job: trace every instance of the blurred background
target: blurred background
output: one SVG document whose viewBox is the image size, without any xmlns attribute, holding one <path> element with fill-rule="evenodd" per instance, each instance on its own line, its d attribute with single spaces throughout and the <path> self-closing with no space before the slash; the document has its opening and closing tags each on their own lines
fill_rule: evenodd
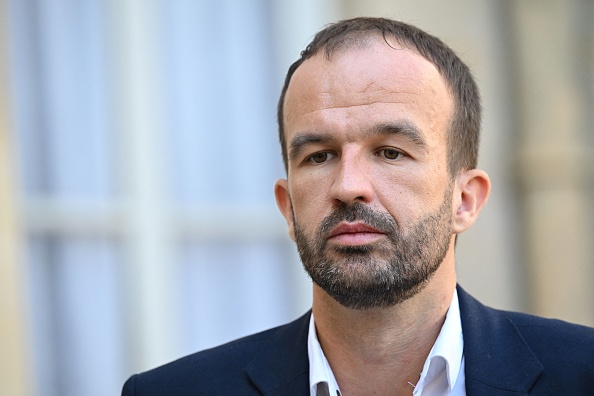
<svg viewBox="0 0 594 396">
<path fill-rule="evenodd" d="M 0 0 L 0 395 L 117 395 L 127 377 L 183 355 L 286 322 L 305 312 L 311 304 L 310 287 L 273 200 L 273 182 L 283 174 L 275 120 L 276 102 L 287 67 L 324 24 L 351 16 L 385 16 L 412 23 L 434 34 L 453 47 L 474 71 L 483 95 L 485 111 L 480 166 L 492 176 L 493 196 L 476 226 L 458 239 L 457 260 L 460 284 L 484 302 L 499 308 L 520 310 L 594 326 L 594 2 L 589 0 L 365 0 Z"/>
</svg>

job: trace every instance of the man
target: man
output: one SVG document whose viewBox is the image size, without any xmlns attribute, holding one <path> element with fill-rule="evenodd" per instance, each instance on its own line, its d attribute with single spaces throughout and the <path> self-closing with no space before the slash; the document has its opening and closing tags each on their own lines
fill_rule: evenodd
<svg viewBox="0 0 594 396">
<path fill-rule="evenodd" d="M 464 395 L 594 395 L 594 330 L 561 322 L 486 308 L 456 286 L 454 251 L 456 236 L 472 225 L 489 197 L 490 183 L 486 173 L 476 168 L 480 122 L 479 93 L 468 69 L 444 43 L 414 27 L 387 19 L 357 18 L 328 26 L 317 35 L 288 73 L 279 104 L 279 132 L 288 179 L 275 183 L 276 200 L 299 251 L 304 267 L 313 280 L 313 311 L 290 324 L 204 351 L 131 378 L 124 387 L 123 395 Z"/>
</svg>

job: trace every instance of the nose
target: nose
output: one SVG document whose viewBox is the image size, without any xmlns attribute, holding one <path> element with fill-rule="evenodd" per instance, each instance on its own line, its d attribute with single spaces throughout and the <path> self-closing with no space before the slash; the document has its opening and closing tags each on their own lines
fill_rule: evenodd
<svg viewBox="0 0 594 396">
<path fill-rule="evenodd" d="M 373 188 L 370 170 L 364 160 L 355 155 L 343 153 L 330 191 L 332 198 L 336 204 L 341 203 L 351 204 L 355 202 L 370 203 L 373 198 Z"/>
</svg>

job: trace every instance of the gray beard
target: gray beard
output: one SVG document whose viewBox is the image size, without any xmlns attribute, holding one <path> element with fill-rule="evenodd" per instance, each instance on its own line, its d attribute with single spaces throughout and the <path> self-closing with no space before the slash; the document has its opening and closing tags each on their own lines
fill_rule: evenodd
<svg viewBox="0 0 594 396">
<path fill-rule="evenodd" d="M 311 239 L 307 237 L 293 215 L 295 237 L 297 246 L 304 268 L 314 282 L 344 307 L 362 310 L 394 306 L 414 296 L 424 288 L 444 260 L 450 245 L 453 218 L 451 204 L 451 187 L 446 190 L 442 205 L 434 212 L 430 213 L 414 224 L 405 234 L 390 214 L 374 211 L 366 204 L 356 203 L 348 206 L 343 203 L 336 207 L 321 223 L 315 237 Z M 384 233 L 387 238 L 382 241 L 360 246 L 327 246 L 327 237 L 330 231 L 343 221 L 351 222 L 360 221 Z"/>
</svg>

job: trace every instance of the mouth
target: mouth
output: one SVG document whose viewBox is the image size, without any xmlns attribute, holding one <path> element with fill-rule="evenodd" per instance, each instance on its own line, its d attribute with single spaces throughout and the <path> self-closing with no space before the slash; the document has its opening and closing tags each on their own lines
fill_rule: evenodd
<svg viewBox="0 0 594 396">
<path fill-rule="evenodd" d="M 353 246 L 370 244 L 386 236 L 384 233 L 364 223 L 359 222 L 353 223 L 342 222 L 331 231 L 327 239 L 330 242 L 345 246 Z"/>
</svg>

